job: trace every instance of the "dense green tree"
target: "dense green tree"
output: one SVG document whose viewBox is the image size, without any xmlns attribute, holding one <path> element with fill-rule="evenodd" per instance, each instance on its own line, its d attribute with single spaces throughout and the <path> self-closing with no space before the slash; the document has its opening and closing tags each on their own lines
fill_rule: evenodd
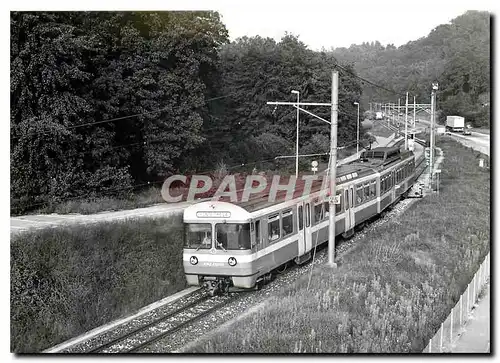
<svg viewBox="0 0 500 363">
<path fill-rule="evenodd" d="M 128 191 L 133 183 L 165 176 L 178 168 L 183 155 L 203 142 L 202 125 L 213 121 L 208 112 L 206 100 L 216 94 L 219 80 L 219 47 L 227 41 L 227 32 L 216 12 L 13 12 L 11 18 L 11 191 L 14 208 L 22 209 L 30 204 L 63 198 Z"/>
<path fill-rule="evenodd" d="M 286 34 L 279 43 L 270 38 L 254 37 L 243 37 L 223 47 L 221 53 L 223 72 L 224 93 L 232 96 L 227 99 L 225 117 L 227 128 L 232 130 L 231 148 L 227 158 L 232 156 L 236 162 L 243 162 L 248 157 L 246 150 L 251 149 L 252 137 L 257 137 L 262 134 L 271 134 L 287 141 L 289 145 L 294 145 L 296 136 L 296 110 L 289 106 L 280 106 L 276 107 L 267 105 L 267 101 L 281 100 L 296 101 L 296 96 L 291 94 L 291 90 L 299 90 L 301 102 L 329 102 L 331 98 L 331 73 L 339 62 L 335 58 L 324 52 L 313 52 L 295 36 Z M 355 71 L 344 64 L 348 71 L 340 70 L 339 102 L 341 106 L 339 112 L 339 143 L 345 143 L 353 138 L 352 130 L 356 131 L 356 109 L 352 102 L 359 100 L 362 90 L 360 83 L 353 75 Z M 330 130 L 327 124 L 302 112 L 300 118 L 299 144 L 303 146 L 309 143 L 313 135 L 320 134 L 329 138 Z M 330 120 L 331 114 L 329 107 L 308 107 L 310 111 L 325 119 Z M 262 154 L 254 151 L 252 159 Z M 276 140 L 277 144 L 284 143 Z"/>
</svg>

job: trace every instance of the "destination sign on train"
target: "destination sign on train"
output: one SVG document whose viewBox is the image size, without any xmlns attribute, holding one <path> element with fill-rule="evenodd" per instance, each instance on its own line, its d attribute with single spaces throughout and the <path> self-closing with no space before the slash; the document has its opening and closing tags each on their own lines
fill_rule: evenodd
<svg viewBox="0 0 500 363">
<path fill-rule="evenodd" d="M 230 218 L 231 216 L 231 212 L 227 211 L 198 211 L 196 214 L 197 217 L 202 218 Z"/>
</svg>

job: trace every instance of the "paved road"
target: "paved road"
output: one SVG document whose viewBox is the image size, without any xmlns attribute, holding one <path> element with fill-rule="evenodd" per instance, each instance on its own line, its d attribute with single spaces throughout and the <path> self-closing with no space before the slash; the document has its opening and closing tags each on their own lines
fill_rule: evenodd
<svg viewBox="0 0 500 363">
<path fill-rule="evenodd" d="M 490 135 L 484 134 L 482 133 L 472 132 L 470 136 L 463 135 L 451 133 L 449 135 L 464 145 L 470 147 L 487 155 L 490 156 Z"/>
<path fill-rule="evenodd" d="M 175 214 L 179 214 L 188 206 L 199 201 L 193 202 L 184 202 L 172 204 L 159 204 L 148 207 L 134 209 L 100 213 L 87 215 L 75 214 L 47 214 L 29 215 L 14 217 L 10 217 L 11 235 L 35 229 L 41 229 L 49 227 L 53 228 L 57 226 L 84 223 L 96 223 L 115 220 L 122 220 L 130 218 L 150 218 L 161 217 Z M 383 146 L 392 141 L 393 135 L 389 138 L 377 137 L 377 143 L 373 146 Z M 353 160 L 357 158 L 356 154 L 339 161 L 339 165 Z"/>
<path fill-rule="evenodd" d="M 468 147 L 470 147 L 487 155 L 490 156 L 490 136 L 491 135 L 477 132 L 471 132 L 471 135 L 466 136 L 461 134 L 455 133 L 448 133 L 449 136 L 455 139 L 459 142 Z M 419 122 L 428 126 L 431 122 L 424 120 L 419 120 Z"/>
<path fill-rule="evenodd" d="M 116 220 L 123 220 L 129 218 L 141 218 L 146 217 L 150 218 L 166 216 L 182 212 L 183 209 L 196 202 L 183 202 L 172 204 L 159 204 L 144 208 L 109 212 L 103 212 L 89 215 L 73 214 L 64 215 L 62 214 L 45 214 L 11 217 L 11 234 L 19 233 L 33 229 L 41 229 L 49 227 L 56 227 L 61 225 L 65 225 L 83 223 L 95 223 Z"/>
<path fill-rule="evenodd" d="M 469 321 L 465 327 L 465 331 L 454 344 L 453 353 L 490 353 L 490 347 L 490 285 L 488 284 L 485 288 L 485 294 L 481 300 L 477 304 L 476 308 L 472 311 L 472 315 Z"/>
</svg>

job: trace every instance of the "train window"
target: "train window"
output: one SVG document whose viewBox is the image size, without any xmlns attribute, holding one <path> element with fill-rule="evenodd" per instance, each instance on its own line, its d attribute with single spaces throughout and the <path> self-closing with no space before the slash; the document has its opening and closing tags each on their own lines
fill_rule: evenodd
<svg viewBox="0 0 500 363">
<path fill-rule="evenodd" d="M 270 216 L 268 219 L 268 231 L 269 241 L 273 242 L 274 241 L 278 240 L 280 237 L 280 230 L 279 215 L 273 215 L 275 216 Z"/>
<path fill-rule="evenodd" d="M 325 202 L 323 203 L 324 207 L 324 217 L 325 219 L 329 217 L 329 202 Z"/>
<path fill-rule="evenodd" d="M 351 198 L 350 199 L 350 206 L 351 208 L 354 207 L 354 197 L 353 188 L 350 188 L 350 193 L 349 193 Z"/>
<path fill-rule="evenodd" d="M 376 195 L 376 181 L 370 183 L 370 195 L 371 197 L 375 197 Z"/>
<path fill-rule="evenodd" d="M 293 217 L 292 212 L 293 211 L 289 210 L 288 211 L 282 212 L 282 235 L 283 237 L 293 233 Z"/>
<path fill-rule="evenodd" d="M 308 204 L 310 203 L 306 204 L 306 227 L 309 227 L 311 223 L 311 215 L 310 204 Z"/>
<path fill-rule="evenodd" d="M 381 194 L 385 193 L 386 189 L 386 179 L 384 176 L 381 180 Z"/>
<path fill-rule="evenodd" d="M 260 232 L 260 220 L 256 220 L 258 221 L 255 221 L 255 238 L 256 244 L 260 244 L 261 243 Z"/>
<path fill-rule="evenodd" d="M 185 232 L 184 247 L 188 248 L 203 249 L 210 249 L 212 246 L 212 228 L 211 224 L 207 223 L 190 223 L 185 225 Z"/>
<path fill-rule="evenodd" d="M 368 183 L 364 185 L 364 197 L 365 199 L 369 199 L 370 197 L 369 187 L 369 183 Z"/>
<path fill-rule="evenodd" d="M 356 205 L 358 205 L 362 204 L 364 198 L 363 197 L 363 186 L 358 186 L 356 189 Z"/>
<path fill-rule="evenodd" d="M 323 207 L 323 203 L 321 203 L 319 204 L 314 206 L 314 213 L 315 219 L 314 217 L 315 224 L 316 224 L 321 221 L 324 217 Z"/>
<path fill-rule="evenodd" d="M 345 190 L 345 206 L 346 210 L 349 209 L 349 201 L 348 194 L 348 190 Z"/>
<path fill-rule="evenodd" d="M 342 194 L 341 192 L 337 192 L 338 199 L 340 200 L 340 204 L 336 204 L 335 207 L 336 214 L 338 214 L 342 213 L 343 209 L 343 201 Z"/>
<path fill-rule="evenodd" d="M 298 210 L 299 230 L 302 230 L 303 228 L 303 206 L 299 206 Z"/>
<path fill-rule="evenodd" d="M 250 229 L 250 223 L 220 223 L 216 225 L 216 248 L 224 250 L 243 250 L 251 248 Z"/>
</svg>

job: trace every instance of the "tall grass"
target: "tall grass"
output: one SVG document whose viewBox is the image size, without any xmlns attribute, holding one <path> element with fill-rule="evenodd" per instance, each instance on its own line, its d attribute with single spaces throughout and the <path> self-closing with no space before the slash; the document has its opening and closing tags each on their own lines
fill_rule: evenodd
<svg viewBox="0 0 500 363">
<path fill-rule="evenodd" d="M 307 277 L 277 294 L 266 304 L 266 308 L 235 323 L 230 330 L 200 341 L 192 348 L 191 352 L 308 353 L 359 353 L 363 352 L 384 353 L 398 353 L 421 352 L 455 304 L 489 249 L 490 209 L 490 175 L 478 167 L 474 153 L 454 141 L 444 139 L 437 145 L 443 149 L 445 157 L 442 167 L 440 194 L 427 197 L 412 205 L 404 214 L 368 233 L 358 241 L 354 250 L 337 261 L 339 267 L 334 270 L 327 267 L 314 267 L 311 287 L 307 289 Z"/>
<path fill-rule="evenodd" d="M 14 237 L 11 244 L 11 352 L 38 352 L 115 319 L 128 314 L 143 306 L 183 289 L 186 285 L 182 265 L 182 221 L 180 216 L 159 219 L 102 223 L 91 227 L 81 226 L 42 230 Z"/>
<path fill-rule="evenodd" d="M 67 214 L 71 213 L 88 214 L 92 214 L 104 211 L 110 211 L 119 210 L 140 208 L 156 204 L 165 202 L 161 195 L 161 188 L 151 187 L 138 193 L 130 193 L 129 197 L 121 198 L 103 196 L 105 197 L 97 197 L 82 199 L 76 199 L 52 203 L 36 210 L 32 213 L 39 214 L 46 214 L 50 213 Z"/>
</svg>

